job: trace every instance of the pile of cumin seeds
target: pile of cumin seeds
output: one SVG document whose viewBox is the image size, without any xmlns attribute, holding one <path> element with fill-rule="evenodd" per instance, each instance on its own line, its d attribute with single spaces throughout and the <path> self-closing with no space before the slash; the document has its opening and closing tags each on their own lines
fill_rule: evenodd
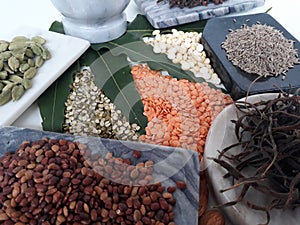
<svg viewBox="0 0 300 225">
<path fill-rule="evenodd" d="M 136 124 L 130 124 L 122 113 L 99 88 L 95 85 L 95 77 L 89 70 L 85 69 L 75 74 L 70 93 L 65 104 L 65 118 L 63 126 L 64 132 L 75 135 L 86 136 L 93 136 L 121 140 L 126 140 L 137 141 L 139 138 L 138 130 L 141 128 Z"/>
<path fill-rule="evenodd" d="M 232 64 L 238 67 L 244 71 L 251 74 L 255 74 L 261 77 L 275 76 L 282 75 L 282 79 L 284 79 L 286 74 L 289 69 L 293 68 L 294 65 L 299 63 L 298 55 L 298 51 L 294 46 L 294 41 L 286 38 L 282 33 L 282 32 L 271 26 L 257 22 L 251 26 L 244 24 L 238 29 L 234 30 L 230 30 L 230 34 L 226 35 L 226 40 L 220 46 L 226 51 L 228 60 L 232 62 Z"/>
</svg>

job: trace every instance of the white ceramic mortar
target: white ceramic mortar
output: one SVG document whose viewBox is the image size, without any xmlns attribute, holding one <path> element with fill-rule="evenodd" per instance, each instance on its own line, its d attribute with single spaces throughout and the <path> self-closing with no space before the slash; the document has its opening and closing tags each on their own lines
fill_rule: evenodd
<svg viewBox="0 0 300 225">
<path fill-rule="evenodd" d="M 127 22 L 127 18 L 125 13 L 123 12 L 128 5 L 131 0 L 51 0 L 56 9 L 63 15 L 62 21 L 65 33 L 69 35 L 85 39 L 93 43 L 101 43 L 109 41 L 115 39 L 119 37 L 126 32 Z"/>
</svg>

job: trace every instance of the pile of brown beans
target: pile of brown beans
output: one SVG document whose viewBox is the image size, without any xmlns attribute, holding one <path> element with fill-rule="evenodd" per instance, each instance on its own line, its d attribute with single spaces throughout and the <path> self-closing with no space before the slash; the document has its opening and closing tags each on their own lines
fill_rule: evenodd
<svg viewBox="0 0 300 225">
<path fill-rule="evenodd" d="M 131 160 L 113 156 L 109 151 L 104 157 L 94 156 L 86 145 L 76 142 L 44 138 L 40 140 L 31 142 L 27 141 L 23 142 L 15 153 L 7 153 L 0 158 L 0 223 L 6 225 L 15 224 L 19 225 L 28 224 L 32 225 L 89 224 L 109 225 L 116 224 L 134 224 L 175 225 L 173 208 L 176 204 L 176 200 L 173 195 L 177 188 L 185 187 L 184 183 L 178 181 L 178 186 L 165 187 L 160 183 L 151 184 L 152 178 L 151 171 L 152 161 L 132 165 Z M 137 151 L 133 154 L 139 155 Z"/>
</svg>

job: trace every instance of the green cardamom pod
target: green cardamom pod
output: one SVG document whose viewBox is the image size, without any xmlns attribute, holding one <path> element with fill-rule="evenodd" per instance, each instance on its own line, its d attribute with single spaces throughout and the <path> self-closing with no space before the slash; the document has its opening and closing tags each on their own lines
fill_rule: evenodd
<svg viewBox="0 0 300 225">
<path fill-rule="evenodd" d="M 0 55 L 0 60 L 4 60 L 4 61 L 9 59 L 11 56 L 12 55 L 10 51 L 3 51 L 5 52 L 1 52 Z"/>
<path fill-rule="evenodd" d="M 28 89 L 32 87 L 32 81 L 30 79 L 24 78 L 23 79 L 23 80 L 21 84 L 22 84 L 25 89 Z"/>
<path fill-rule="evenodd" d="M 9 67 L 8 62 L 4 62 L 4 67 L 3 65 L 4 70 L 8 72 L 10 74 L 14 74 L 14 71 Z"/>
<path fill-rule="evenodd" d="M 8 74 L 7 71 L 0 71 L 0 80 L 5 80 L 6 79 Z"/>
<path fill-rule="evenodd" d="M 2 82 L 5 84 L 7 84 L 3 87 L 2 92 L 5 92 L 12 89 L 15 85 L 15 84 L 9 81 L 6 80 Z"/>
<path fill-rule="evenodd" d="M 24 54 L 24 56 L 27 48 L 19 48 L 21 49 L 16 49 L 11 51 L 12 55 Z"/>
<path fill-rule="evenodd" d="M 25 73 L 26 70 L 30 68 L 30 65 L 27 63 L 22 63 L 19 68 L 19 70 L 21 73 Z"/>
<path fill-rule="evenodd" d="M 42 66 L 46 60 L 51 58 L 51 55 L 49 51 L 44 45 L 47 40 L 40 36 L 35 36 L 30 39 L 24 36 L 15 36 L 10 43 L 4 40 L 0 40 L 0 105 L 4 104 L 12 99 L 17 101 L 24 94 L 25 90 L 32 87 L 32 82 L 31 80 L 37 73 L 38 68 Z"/>
<path fill-rule="evenodd" d="M 47 48 L 43 48 L 42 51 L 42 55 L 43 59 L 47 60 L 51 58 L 51 55 L 48 49 Z"/>
<path fill-rule="evenodd" d="M 9 77 L 9 81 L 11 81 L 15 83 L 20 83 L 20 85 L 23 81 L 23 78 L 19 77 L 21 76 L 15 75 L 10 75 Z"/>
<path fill-rule="evenodd" d="M 31 79 L 36 75 L 37 71 L 38 70 L 34 67 L 30 67 L 29 69 L 25 71 L 24 76 L 24 78 Z"/>
<path fill-rule="evenodd" d="M 11 100 L 12 98 L 11 89 L 7 90 L 8 91 L 3 91 L 3 90 L 2 88 L 2 93 L 0 95 L 0 106 L 5 104 Z"/>
<path fill-rule="evenodd" d="M 25 53 L 13 53 L 13 57 L 14 56 L 21 62 L 23 62 L 25 59 Z"/>
<path fill-rule="evenodd" d="M 34 36 L 34 38 L 33 36 L 31 40 L 42 45 L 45 44 L 46 40 L 40 36 Z"/>
<path fill-rule="evenodd" d="M 11 56 L 8 60 L 8 66 L 9 66 L 11 70 L 16 71 L 17 71 L 20 65 L 20 63 L 18 59 L 14 56 Z"/>
<path fill-rule="evenodd" d="M 33 52 L 30 48 L 26 48 L 25 52 L 25 56 L 26 56 L 30 58 L 34 58 L 34 56 L 35 56 Z"/>
<path fill-rule="evenodd" d="M 31 43 L 30 46 L 31 49 L 35 55 L 42 55 L 42 50 L 38 45 L 37 43 Z"/>
<path fill-rule="evenodd" d="M 27 61 L 27 62 L 30 67 L 34 67 L 35 65 L 35 63 L 33 59 L 29 58 Z"/>
<path fill-rule="evenodd" d="M 40 67 L 44 64 L 44 60 L 42 56 L 37 56 L 36 58 L 35 65 L 36 67 Z"/>
<path fill-rule="evenodd" d="M 28 48 L 28 44 L 29 43 L 25 42 L 19 41 L 21 42 L 11 42 L 9 45 L 8 49 L 11 51 L 13 51 L 26 48 L 27 46 Z"/>
<path fill-rule="evenodd" d="M 0 52 L 3 52 L 8 50 L 9 43 L 4 41 L 3 41 L 1 42 L 0 43 Z"/>
<path fill-rule="evenodd" d="M 25 91 L 24 87 L 21 85 L 16 85 L 18 86 L 14 86 L 12 89 L 11 93 L 13 101 L 19 100 L 23 95 Z"/>
</svg>

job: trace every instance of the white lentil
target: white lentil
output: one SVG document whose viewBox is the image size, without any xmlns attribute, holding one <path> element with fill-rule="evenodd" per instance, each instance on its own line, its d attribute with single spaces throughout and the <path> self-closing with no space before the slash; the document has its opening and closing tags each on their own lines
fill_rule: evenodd
<svg viewBox="0 0 300 225">
<path fill-rule="evenodd" d="M 189 65 L 191 64 L 185 61 L 184 60 L 181 64 L 182 71 L 183 70 L 189 70 L 191 66 Z"/>
<path fill-rule="evenodd" d="M 152 33 L 154 37 L 144 39 L 145 43 L 153 45 L 153 51 L 158 54 L 161 53 L 166 54 L 169 59 L 175 64 L 180 63 L 183 70 L 189 70 L 197 77 L 201 76 L 207 81 L 218 85 L 221 82 L 220 79 L 211 79 L 213 73 L 215 73 L 210 64 L 210 59 L 207 57 L 203 46 L 200 42 L 203 33 L 191 32 L 185 32 L 172 29 L 171 31 L 172 33 L 165 34 L 161 34 L 159 30 L 154 30 Z M 199 71 L 204 67 L 208 69 L 205 73 Z"/>
</svg>

